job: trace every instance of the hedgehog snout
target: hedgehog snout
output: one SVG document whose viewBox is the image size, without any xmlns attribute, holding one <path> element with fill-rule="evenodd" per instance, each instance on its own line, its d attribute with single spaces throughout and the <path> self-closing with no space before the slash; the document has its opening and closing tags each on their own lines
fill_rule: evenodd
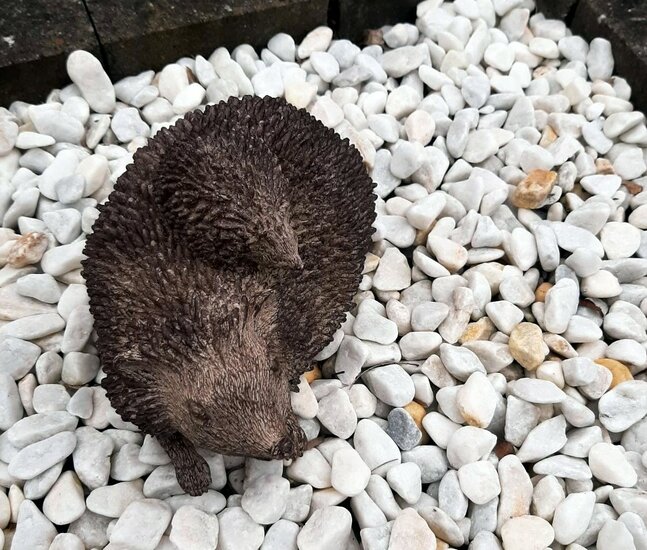
<svg viewBox="0 0 647 550">
<path fill-rule="evenodd" d="M 297 426 L 295 430 L 282 437 L 274 446 L 271 453 L 274 458 L 281 459 L 293 459 L 302 455 L 307 442 L 303 430 Z"/>
</svg>

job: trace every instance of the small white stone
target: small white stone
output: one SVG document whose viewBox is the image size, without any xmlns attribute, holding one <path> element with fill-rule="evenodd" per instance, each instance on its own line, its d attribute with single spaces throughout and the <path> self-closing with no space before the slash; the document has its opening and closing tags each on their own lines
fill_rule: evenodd
<svg viewBox="0 0 647 550">
<path fill-rule="evenodd" d="M 336 506 L 329 506 L 317 510 L 313 513 L 303 527 L 297 538 L 297 543 L 300 550 L 334 550 L 340 548 L 344 548 L 348 542 L 351 532 L 352 517 L 349 511 L 343 508 Z"/>
<path fill-rule="evenodd" d="M 309 32 L 298 47 L 297 54 L 300 59 L 307 59 L 314 51 L 326 51 L 332 40 L 333 32 L 329 27 L 321 26 Z"/>
<path fill-rule="evenodd" d="M 110 543 L 116 547 L 123 546 L 136 550 L 155 550 L 171 520 L 171 509 L 165 502 L 154 499 L 143 499 L 131 503 L 117 521 L 110 533 Z"/>
<path fill-rule="evenodd" d="M 349 447 L 345 448 L 341 448 L 333 454 L 331 479 L 332 487 L 340 493 L 349 497 L 353 497 L 363 492 L 369 481 L 371 473 L 370 468 L 366 465 L 357 451 Z"/>
<path fill-rule="evenodd" d="M 501 531 L 501 537 L 503 541 L 504 548 L 519 549 L 523 548 L 529 550 L 543 550 L 553 542 L 554 538 L 554 532 L 552 527 L 548 522 L 541 518 L 527 515 L 512 518 L 503 524 Z"/>
<path fill-rule="evenodd" d="M 71 523 L 82 515 L 86 508 L 82 485 L 75 473 L 71 471 L 67 471 L 62 474 L 60 478 L 56 481 L 43 501 L 43 511 L 46 517 L 56 525 L 66 525 Z"/>
<path fill-rule="evenodd" d="M 605 442 L 601 442 L 592 446 L 589 453 L 589 465 L 594 476 L 603 483 L 608 483 L 622 487 L 631 487 L 635 485 L 637 481 L 637 476 L 636 472 L 627 459 L 621 448 Z"/>
<path fill-rule="evenodd" d="M 241 501 L 241 506 L 250 516 L 255 522 L 262 524 L 272 524 L 279 520 L 285 511 L 290 487 L 289 481 L 281 476 L 273 475 L 265 475 L 257 478 L 246 488 Z"/>
<path fill-rule="evenodd" d="M 82 50 L 76 50 L 69 55 L 67 59 L 67 71 L 70 78 L 79 88 L 84 98 L 95 112 L 100 113 L 111 113 L 115 107 L 115 91 L 110 79 L 103 68 L 99 60 L 89 52 Z"/>
<path fill-rule="evenodd" d="M 498 474 L 491 462 L 485 461 L 479 461 L 464 465 L 458 470 L 458 474 L 461 490 L 469 500 L 478 505 L 483 505 L 499 495 L 501 490 Z"/>
<path fill-rule="evenodd" d="M 209 550 L 215 548 L 218 542 L 219 525 L 217 517 L 206 513 L 192 506 L 182 506 L 174 514 L 171 524 L 170 541 L 179 549 Z"/>
</svg>

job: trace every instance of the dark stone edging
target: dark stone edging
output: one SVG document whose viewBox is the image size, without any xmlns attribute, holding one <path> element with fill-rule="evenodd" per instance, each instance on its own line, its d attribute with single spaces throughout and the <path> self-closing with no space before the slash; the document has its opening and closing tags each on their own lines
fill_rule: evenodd
<svg viewBox="0 0 647 550">
<path fill-rule="evenodd" d="M 417 0 L 231 0 L 215 2 L 211 0 L 109 0 L 12 0 L 0 3 L 0 105 L 5 106 L 15 99 L 36 102 L 43 101 L 50 89 L 66 85 L 65 58 L 74 49 L 86 49 L 100 57 L 113 80 L 150 68 L 158 69 L 184 55 L 208 54 L 219 46 L 233 47 L 245 41 L 259 48 L 274 34 L 281 31 L 290 32 L 298 41 L 312 28 L 322 24 L 329 24 L 338 36 L 361 42 L 366 30 L 401 21 L 414 21 Z M 647 95 L 641 92 L 647 88 L 647 2 L 643 0 L 537 0 L 538 8 L 548 16 L 563 19 L 577 33 L 590 40 L 598 35 L 612 41 L 617 73 L 627 79 L 635 91 L 633 98 L 638 109 L 647 110 Z"/>
</svg>

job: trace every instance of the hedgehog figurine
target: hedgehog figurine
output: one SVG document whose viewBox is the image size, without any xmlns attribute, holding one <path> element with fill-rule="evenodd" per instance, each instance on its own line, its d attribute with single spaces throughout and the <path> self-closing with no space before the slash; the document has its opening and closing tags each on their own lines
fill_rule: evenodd
<svg viewBox="0 0 647 550">
<path fill-rule="evenodd" d="M 169 129 L 163 129 L 134 155 L 134 161 L 120 178 L 87 239 L 83 268 L 98 336 L 97 346 L 106 376 L 102 382 L 117 413 L 157 439 L 170 456 L 181 488 L 194 496 L 206 491 L 211 481 L 209 466 L 197 449 L 267 459 L 290 459 L 301 455 L 307 442 L 290 405 L 290 392 L 343 321 L 360 279 L 365 254 L 370 245 L 374 212 L 373 184 L 356 149 L 306 112 L 280 99 L 249 97 L 232 99 L 188 114 Z"/>
</svg>

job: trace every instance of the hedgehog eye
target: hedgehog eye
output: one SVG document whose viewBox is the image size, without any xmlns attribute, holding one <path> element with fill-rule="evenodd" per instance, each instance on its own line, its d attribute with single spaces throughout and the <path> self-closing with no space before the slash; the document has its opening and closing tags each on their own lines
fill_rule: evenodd
<svg viewBox="0 0 647 550">
<path fill-rule="evenodd" d="M 209 417 L 205 408 L 199 403 L 193 400 L 189 400 L 188 405 L 189 413 L 195 418 L 203 422 L 208 422 Z"/>
</svg>

